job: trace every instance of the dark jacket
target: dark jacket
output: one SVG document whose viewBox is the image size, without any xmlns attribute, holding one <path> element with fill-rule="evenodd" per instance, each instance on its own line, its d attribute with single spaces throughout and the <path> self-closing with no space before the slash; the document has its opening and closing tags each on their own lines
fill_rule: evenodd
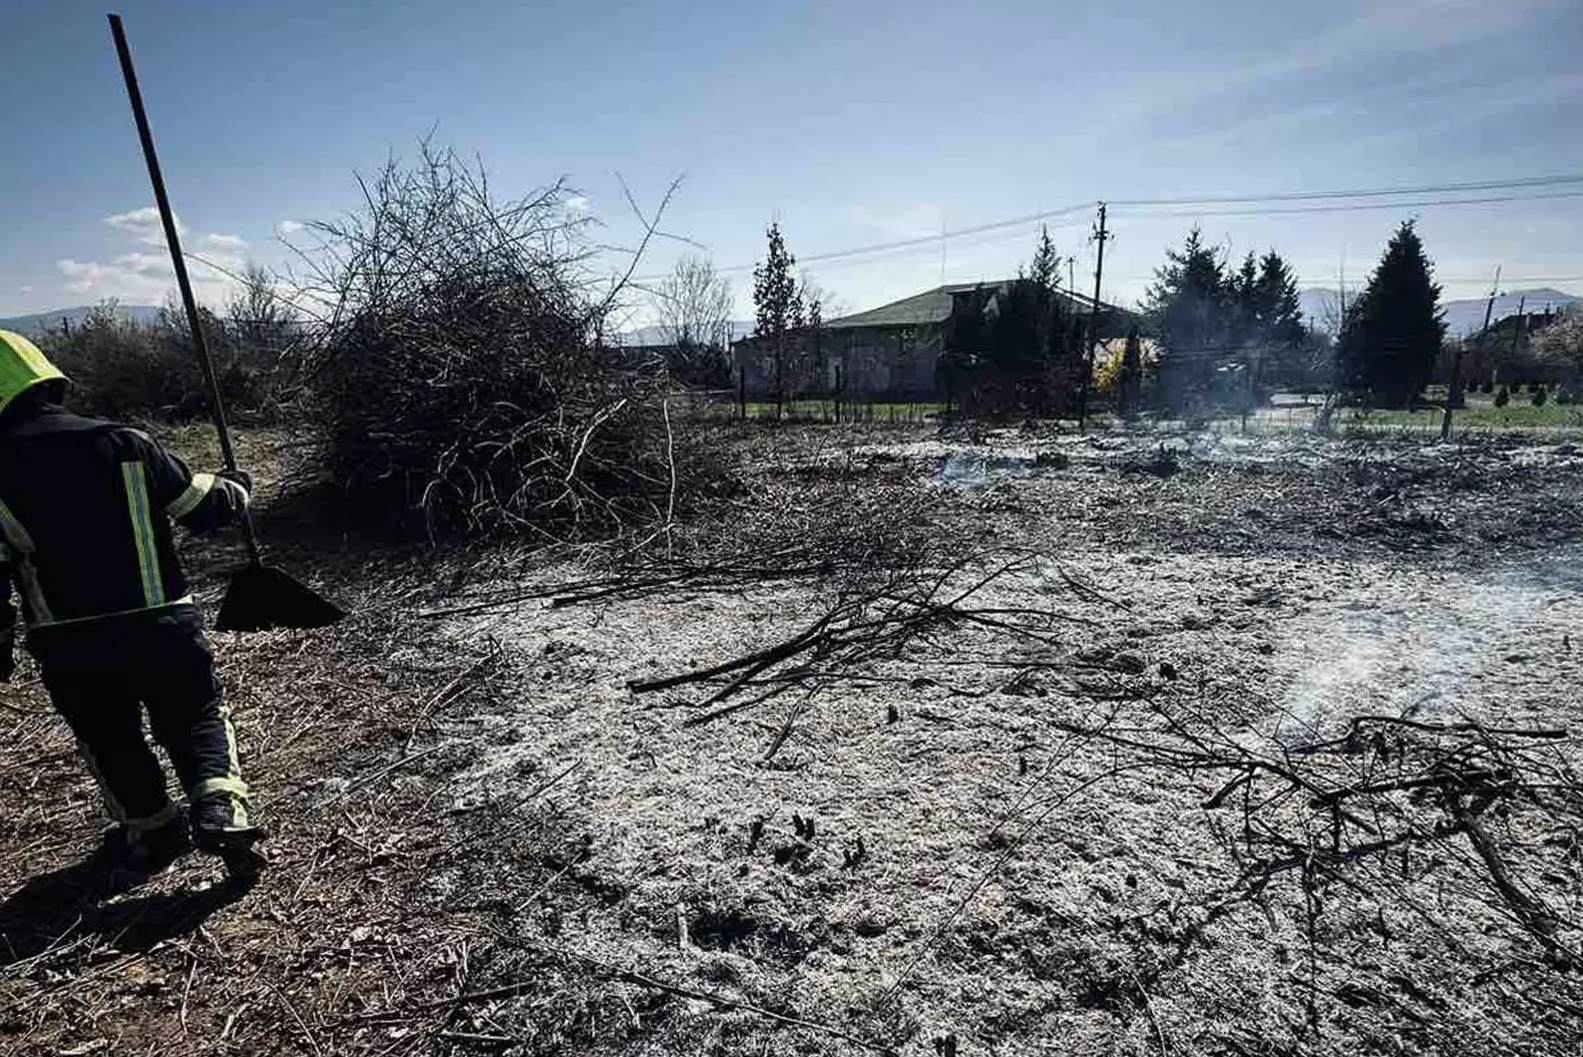
<svg viewBox="0 0 1583 1057">
<path fill-rule="evenodd" d="M 25 620 L 30 629 L 84 622 L 115 615 L 164 610 L 190 603 L 187 583 L 173 544 L 171 520 L 199 532 L 238 521 L 249 498 L 242 486 L 224 478 L 192 471 L 143 433 L 126 425 L 78 416 L 52 405 L 14 421 L 0 421 L 0 638 L 9 638 L 15 619 L 9 596 L 12 582 L 21 596 Z"/>
</svg>

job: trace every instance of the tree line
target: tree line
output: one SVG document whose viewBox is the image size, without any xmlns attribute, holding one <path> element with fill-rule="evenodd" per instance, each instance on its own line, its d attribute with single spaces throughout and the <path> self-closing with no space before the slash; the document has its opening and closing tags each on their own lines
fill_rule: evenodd
<svg viewBox="0 0 1583 1057">
<path fill-rule="evenodd" d="M 77 326 L 66 325 L 36 336 L 44 350 L 72 381 L 72 404 L 77 410 L 114 419 L 183 422 L 208 416 L 210 399 L 184 310 L 172 300 L 146 323 L 123 313 L 113 299 L 93 307 Z M 200 305 L 199 316 L 223 398 L 234 415 L 245 420 L 275 419 L 293 398 L 297 381 L 283 357 L 304 330 L 277 295 L 273 278 L 263 267 L 249 265 L 227 304 L 219 311 Z"/>
<path fill-rule="evenodd" d="M 953 308 L 938 337 L 935 394 L 965 414 L 1070 416 L 1088 386 L 1123 417 L 1139 411 L 1186 417 L 1229 412 L 1247 414 L 1278 389 L 1328 393 L 1337 404 L 1401 409 L 1421 404 L 1431 382 L 1449 382 L 1452 349 L 1431 261 L 1413 219 L 1395 228 L 1361 292 L 1341 304 L 1333 320 L 1304 319 L 1295 270 L 1275 247 L 1234 258 L 1227 248 L 1209 244 L 1195 225 L 1177 247 L 1168 248 L 1137 312 L 1089 310 L 1087 299 L 1062 286 L 1063 258 L 1044 229 L 1014 279 L 955 292 Z M 768 386 L 781 402 L 791 393 L 840 388 L 839 374 L 826 369 L 830 337 L 823 325 L 823 292 L 795 271 L 796 262 L 777 223 L 766 228 L 767 254 L 753 270 L 754 336 L 772 364 Z M 703 258 L 690 257 L 660 286 L 656 306 L 671 336 L 672 374 L 690 385 L 729 386 L 731 288 Z M 1525 322 L 1504 353 L 1485 333 L 1464 341 L 1461 377 L 1471 387 L 1492 388 L 1500 364 L 1509 370 L 1521 346 L 1531 372 L 1551 378 L 1561 398 L 1570 398 L 1583 380 L 1583 356 L 1576 315 L 1529 342 Z"/>
</svg>

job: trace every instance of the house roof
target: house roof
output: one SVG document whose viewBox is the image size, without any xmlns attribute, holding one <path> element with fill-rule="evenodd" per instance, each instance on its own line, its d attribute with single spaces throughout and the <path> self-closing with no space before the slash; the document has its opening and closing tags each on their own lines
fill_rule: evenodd
<svg viewBox="0 0 1583 1057">
<path fill-rule="evenodd" d="M 946 284 L 876 308 L 826 321 L 824 327 L 835 330 L 866 327 L 912 326 L 942 323 L 951 317 L 954 295 L 982 288 L 992 290 L 1007 286 L 1013 280 L 1001 279 L 970 283 Z M 1078 310 L 1086 312 L 1091 310 L 1092 298 L 1076 292 L 1061 290 L 1056 293 Z M 1106 312 L 1125 311 L 1112 305 L 1102 303 Z"/>
<path fill-rule="evenodd" d="M 858 327 L 919 325 L 942 322 L 949 318 L 953 307 L 953 294 L 963 289 L 941 286 L 870 310 L 841 317 L 829 321 L 824 325 L 832 330 Z"/>
</svg>

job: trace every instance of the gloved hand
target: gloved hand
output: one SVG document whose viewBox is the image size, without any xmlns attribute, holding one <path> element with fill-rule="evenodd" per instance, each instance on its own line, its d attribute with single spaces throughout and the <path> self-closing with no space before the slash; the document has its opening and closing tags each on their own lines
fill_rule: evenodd
<svg viewBox="0 0 1583 1057">
<path fill-rule="evenodd" d="M 217 472 L 216 476 L 232 482 L 240 486 L 250 494 L 253 489 L 253 481 L 250 474 L 245 470 L 238 468 L 236 469 L 223 469 Z"/>
</svg>

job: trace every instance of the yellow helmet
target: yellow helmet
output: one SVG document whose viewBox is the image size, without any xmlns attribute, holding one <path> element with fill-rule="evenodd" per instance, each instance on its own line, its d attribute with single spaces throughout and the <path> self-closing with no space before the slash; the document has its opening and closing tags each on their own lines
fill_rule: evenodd
<svg viewBox="0 0 1583 1057">
<path fill-rule="evenodd" d="M 0 329 L 0 414 L 4 411 L 18 395 L 36 386 L 50 382 L 65 382 L 65 377 L 30 340 L 17 333 Z"/>
</svg>

